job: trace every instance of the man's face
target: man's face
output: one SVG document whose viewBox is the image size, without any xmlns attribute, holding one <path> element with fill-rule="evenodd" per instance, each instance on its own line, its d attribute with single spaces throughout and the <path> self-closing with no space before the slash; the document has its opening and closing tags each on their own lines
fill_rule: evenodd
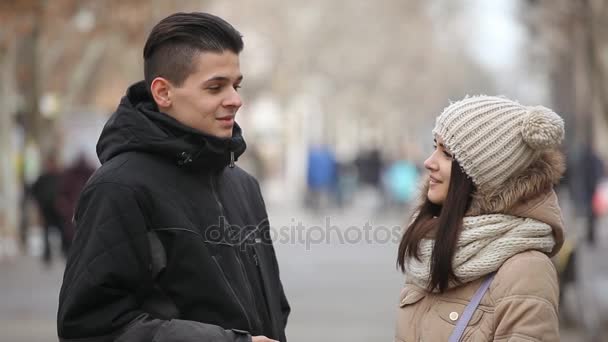
<svg viewBox="0 0 608 342">
<path fill-rule="evenodd" d="M 242 74 L 240 73 L 239 56 L 232 52 L 226 51 L 222 53 L 203 52 L 193 58 L 195 69 L 179 87 L 169 84 L 169 95 L 171 102 L 169 106 L 159 108 L 183 124 L 209 135 L 221 138 L 231 138 L 235 116 L 242 103 L 241 98 L 237 91 L 242 80 Z"/>
</svg>

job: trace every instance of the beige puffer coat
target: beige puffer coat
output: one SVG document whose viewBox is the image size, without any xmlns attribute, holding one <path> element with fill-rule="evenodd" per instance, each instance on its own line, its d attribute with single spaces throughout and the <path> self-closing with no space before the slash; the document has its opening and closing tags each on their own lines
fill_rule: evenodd
<svg viewBox="0 0 608 342">
<path fill-rule="evenodd" d="M 547 152 L 539 161 L 528 170 L 532 172 L 505 184 L 503 189 L 490 195 L 477 194 L 468 215 L 476 215 L 493 212 L 510 214 L 515 216 L 532 218 L 547 223 L 552 227 L 556 243 L 555 247 L 549 255 L 536 251 L 527 251 L 511 257 L 498 269 L 495 277 L 468 325 L 461 341 L 481 342 L 494 341 L 539 341 L 546 342 L 559 341 L 558 307 L 559 289 L 557 273 L 549 257 L 558 252 L 563 243 L 563 226 L 560 209 L 552 186 L 558 181 L 563 169 L 563 160 L 558 152 Z M 434 342 L 447 341 L 455 326 L 456 322 L 482 282 L 483 278 L 448 290 L 442 294 L 432 293 L 407 282 L 401 293 L 398 311 L 395 341 L 404 342 Z"/>
</svg>

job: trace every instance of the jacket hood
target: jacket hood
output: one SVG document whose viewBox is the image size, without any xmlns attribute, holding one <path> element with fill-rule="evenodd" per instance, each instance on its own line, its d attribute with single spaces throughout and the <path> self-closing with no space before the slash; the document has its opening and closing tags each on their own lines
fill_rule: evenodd
<svg viewBox="0 0 608 342">
<path fill-rule="evenodd" d="M 498 186 L 484 191 L 477 190 L 473 195 L 469 211 L 469 215 L 477 215 L 491 213 L 506 213 L 510 209 L 518 205 L 520 205 L 551 192 L 554 186 L 558 184 L 565 170 L 564 156 L 559 150 L 548 150 L 541 153 L 538 159 L 527 168 L 520 173 L 508 179 Z"/>
<path fill-rule="evenodd" d="M 232 138 L 224 139 L 204 134 L 179 122 L 167 114 L 160 112 L 156 104 L 148 91 L 144 80 L 130 86 L 118 107 L 105 125 L 97 144 L 97 152 L 99 159 L 102 164 L 122 153 L 135 151 L 149 153 L 165 157 L 182 166 L 201 168 L 222 168 L 230 164 L 232 160 L 236 161 L 246 148 L 240 126 L 235 123 Z"/>
<path fill-rule="evenodd" d="M 548 256 L 554 256 L 561 248 L 564 242 L 564 226 L 560 207 L 559 207 L 557 195 L 553 190 L 549 192 L 541 195 L 525 203 L 518 205 L 507 211 L 508 214 L 519 217 L 535 219 L 535 220 L 543 222 L 551 226 L 555 240 L 555 244 Z"/>
<path fill-rule="evenodd" d="M 564 239 L 564 230 L 562 217 L 556 194 L 553 189 L 559 182 L 565 170 L 565 163 L 563 154 L 558 149 L 551 149 L 541 153 L 540 157 L 522 172 L 509 179 L 497 187 L 486 192 L 475 191 L 467 216 L 472 216 L 493 213 L 503 213 L 526 218 L 531 218 L 549 224 L 552 228 L 556 243 L 550 255 L 555 255 L 563 245 Z"/>
</svg>

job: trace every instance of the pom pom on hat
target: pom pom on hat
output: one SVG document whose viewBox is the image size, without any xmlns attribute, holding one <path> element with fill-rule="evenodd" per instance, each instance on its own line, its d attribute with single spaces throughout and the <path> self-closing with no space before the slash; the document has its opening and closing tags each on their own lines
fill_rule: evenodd
<svg viewBox="0 0 608 342">
<path fill-rule="evenodd" d="M 535 106 L 531 107 L 527 107 L 528 112 L 523 122 L 521 131 L 523 138 L 527 145 L 536 150 L 542 150 L 558 146 L 562 141 L 564 137 L 564 123 L 562 118 L 548 108 L 541 106 Z"/>
</svg>

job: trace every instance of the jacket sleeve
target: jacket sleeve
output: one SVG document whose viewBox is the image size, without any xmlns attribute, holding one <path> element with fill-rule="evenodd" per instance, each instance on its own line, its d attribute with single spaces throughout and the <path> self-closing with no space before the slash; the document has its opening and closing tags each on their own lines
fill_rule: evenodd
<svg viewBox="0 0 608 342">
<path fill-rule="evenodd" d="M 89 342 L 106 341 L 172 341 L 188 342 L 192 341 L 245 342 L 251 339 L 247 332 L 225 329 L 215 325 L 177 319 L 163 320 L 152 318 L 140 308 L 139 297 L 151 283 L 151 262 L 144 211 L 133 190 L 129 186 L 113 183 L 100 183 L 85 189 L 77 208 L 76 219 L 77 231 L 68 258 L 59 300 L 57 324 L 60 341 L 85 341 Z"/>
<path fill-rule="evenodd" d="M 504 280 L 497 287 L 496 292 L 504 294 L 496 299 L 497 303 L 495 309 L 496 323 L 494 341 L 507 342 L 518 342 L 523 341 L 546 342 L 559 341 L 559 324 L 558 311 L 559 289 L 556 271 L 549 258 L 539 252 L 532 252 L 538 254 L 528 257 L 519 259 L 512 262 L 508 261 L 498 272 L 504 274 Z"/>
</svg>

